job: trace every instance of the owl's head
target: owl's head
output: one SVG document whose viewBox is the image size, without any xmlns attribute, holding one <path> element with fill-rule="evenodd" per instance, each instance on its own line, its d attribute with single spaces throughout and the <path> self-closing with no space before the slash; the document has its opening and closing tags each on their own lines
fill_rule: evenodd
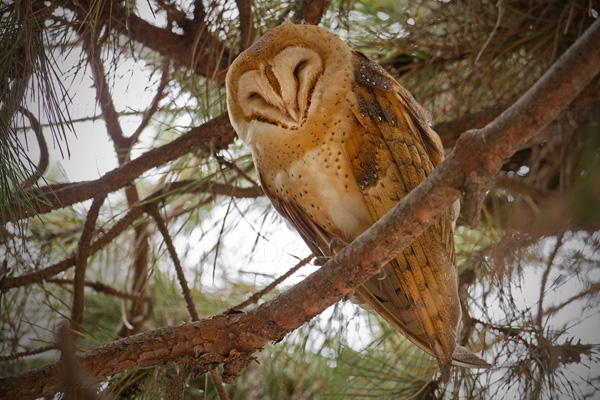
<svg viewBox="0 0 600 400">
<path fill-rule="evenodd" d="M 296 130 L 305 122 L 310 110 L 318 105 L 323 91 L 322 77 L 350 56 L 350 49 L 336 36 L 325 29 L 310 25 L 296 24 L 287 21 L 280 26 L 271 30 L 245 51 L 232 63 L 226 78 L 228 111 L 233 127 L 244 142 L 251 143 L 253 129 L 272 125 L 285 129 Z"/>
</svg>

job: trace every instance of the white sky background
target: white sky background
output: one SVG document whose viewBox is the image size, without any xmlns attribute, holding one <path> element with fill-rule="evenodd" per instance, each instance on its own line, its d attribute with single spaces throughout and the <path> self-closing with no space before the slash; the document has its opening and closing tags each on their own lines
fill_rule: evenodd
<svg viewBox="0 0 600 400">
<path fill-rule="evenodd" d="M 253 274 L 281 275 L 298 262 L 293 256 L 304 257 L 310 252 L 296 233 L 289 230 L 280 219 L 260 232 L 270 232 L 266 240 L 260 239 L 250 263 L 245 262 L 251 250 L 263 216 L 258 212 L 248 214 L 223 243 L 217 263 L 227 269 L 220 269 L 214 282 L 208 273 L 203 273 L 202 286 L 208 290 L 224 285 L 220 273 L 227 273 L 227 280 L 240 280 L 266 286 L 272 279 Z M 50 166 L 48 176 L 51 180 L 72 182 L 97 179 L 117 166 L 114 150 L 107 134 L 103 120 L 75 123 L 75 135 L 68 133 L 69 157 L 63 158 L 57 145 L 52 139 L 48 128 L 43 128 L 50 152 Z M 154 95 L 159 73 L 150 79 L 150 69 L 145 67 L 144 63 L 130 60 L 119 65 L 117 72 L 118 79 L 112 93 L 117 111 L 144 110 Z M 215 208 L 208 218 L 190 236 L 176 237 L 176 244 L 182 255 L 185 251 L 183 261 L 191 276 L 200 267 L 205 271 L 212 271 L 213 258 L 209 257 L 202 266 L 197 265 L 204 253 L 210 251 L 218 239 L 218 229 L 210 229 L 221 222 L 227 207 L 227 202 Z M 72 102 L 69 108 L 70 118 L 77 119 L 100 113 L 95 100 L 95 94 L 89 68 L 74 77 L 68 74 L 63 82 L 68 87 Z M 521 282 L 512 282 L 517 306 L 522 309 L 537 307 L 543 268 L 527 268 Z M 600 343 L 600 318 L 597 311 L 593 309 L 586 312 L 581 323 L 568 330 L 569 335 L 581 339 L 581 343 Z M 548 291 L 545 298 L 545 305 L 556 304 L 585 289 L 581 281 L 575 279 L 551 285 L 558 277 L 559 272 L 555 270 L 549 279 Z M 574 302 L 552 318 L 550 325 L 558 327 L 573 320 L 573 316 L 580 316 L 585 305 L 581 302 Z M 368 343 L 369 330 L 365 323 L 358 321 L 359 330 L 348 334 L 349 343 L 357 350 Z M 142 117 L 120 117 L 125 136 L 129 136 L 136 128 Z M 68 71 L 79 61 L 79 55 L 73 50 L 64 60 L 57 56 L 64 73 Z M 282 285 L 288 286 L 299 281 L 317 267 L 307 266 Z M 573 374 L 585 377 L 598 372 L 597 364 L 591 371 L 581 365 L 573 366 Z M 29 132 L 29 156 L 36 162 L 39 154 L 33 133 Z M 182 132 L 190 126 L 191 120 L 178 120 L 177 124 Z M 134 153 L 133 158 L 145 151 L 150 143 L 144 141 Z M 147 2 L 139 2 L 140 12 L 145 18 L 148 14 Z M 596 281 L 600 281 L 600 271 L 597 264 L 590 274 Z M 493 304 L 488 310 L 491 315 L 502 317 L 500 310 Z M 241 210 L 252 205 L 250 200 L 238 200 Z M 348 304 L 345 308 L 349 317 L 354 313 L 354 306 Z M 581 241 L 573 240 L 569 246 L 581 246 Z M 227 218 L 236 219 L 235 212 Z M 89 207 L 89 202 L 77 207 Z M 44 123 L 44 117 L 40 115 L 40 122 Z M 327 311 L 323 321 L 331 314 Z M 34 104 L 31 110 L 37 115 Z"/>
</svg>

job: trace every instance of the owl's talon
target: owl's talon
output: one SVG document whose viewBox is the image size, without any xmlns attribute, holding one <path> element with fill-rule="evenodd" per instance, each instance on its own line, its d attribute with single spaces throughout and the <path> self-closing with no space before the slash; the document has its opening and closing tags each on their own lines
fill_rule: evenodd
<svg viewBox="0 0 600 400">
<path fill-rule="evenodd" d="M 344 241 L 338 237 L 334 237 L 330 242 L 329 244 L 329 248 L 330 254 L 335 255 L 344 249 L 348 244 Z"/>
<path fill-rule="evenodd" d="M 377 276 L 376 279 L 379 280 L 384 280 L 386 279 L 388 275 L 387 274 L 387 270 L 386 272 L 384 268 Z"/>
<path fill-rule="evenodd" d="M 321 266 L 323 265 L 333 257 L 327 256 L 319 256 L 317 257 L 316 257 L 313 263 L 316 266 Z"/>
</svg>

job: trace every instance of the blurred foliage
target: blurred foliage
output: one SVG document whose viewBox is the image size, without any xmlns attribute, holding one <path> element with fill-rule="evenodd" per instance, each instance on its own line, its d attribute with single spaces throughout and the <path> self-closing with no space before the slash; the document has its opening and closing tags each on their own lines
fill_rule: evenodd
<svg viewBox="0 0 600 400">
<path fill-rule="evenodd" d="M 279 343 L 266 346 L 234 386 L 226 386 L 232 399 L 463 398 L 585 398 L 597 391 L 600 384 L 598 349 L 600 325 L 598 313 L 600 231 L 600 134 L 597 93 L 590 102 L 560 119 L 550 132 L 524 150 L 527 156 L 506 168 L 505 180 L 490 191 L 478 228 L 457 227 L 456 240 L 463 319 L 459 341 L 495 365 L 489 372 L 457 369 L 450 385 L 441 384 L 434 360 L 393 331 L 377 317 L 347 302 L 341 302 Z M 209 53 L 233 58 L 238 52 L 241 33 L 237 1 L 97 1 L 78 3 L 23 0 L 1 6 L 0 44 L 6 51 L 0 59 L 0 187 L 4 212 L 28 206 L 28 188 L 22 184 L 37 170 L 28 150 L 31 123 L 18 108 L 30 110 L 39 120 L 49 141 L 68 152 L 67 141 L 77 140 L 67 132 L 99 118 L 97 108 L 76 120 L 69 115 L 70 99 L 90 67 L 81 40 L 87 34 L 97 37 L 109 86 L 123 122 L 126 116 L 140 124 L 164 72 L 170 77 L 152 119 L 130 151 L 135 156 L 169 142 L 198 125 L 226 111 L 225 90 L 214 73 L 202 75 L 137 42 L 122 15 L 106 16 L 119 7 L 177 35 L 192 32 Z M 437 123 L 480 111 L 496 112 L 519 97 L 597 17 L 600 6 L 596 0 L 545 1 L 537 0 L 464 1 L 404 0 L 333 0 L 321 24 L 376 60 L 412 92 Z M 203 147 L 138 177 L 135 187 L 142 199 L 167 183 L 188 180 L 194 183 L 161 196 L 160 207 L 183 264 L 200 317 L 218 314 L 239 303 L 294 265 L 307 251 L 264 198 L 239 199 L 199 189 L 217 184 L 251 188 L 257 183 L 250 152 L 238 141 L 223 151 Z M 163 238 L 145 214 L 89 259 L 85 281 L 101 283 L 119 293 L 86 287 L 84 319 L 77 346 L 81 352 L 116 339 L 136 301 L 143 305 L 141 330 L 181 324 L 190 320 Z M 60 356 L 54 351 L 12 359 L 11 355 L 54 344 L 57 325 L 71 314 L 73 268 L 46 279 L 0 293 L 0 375 L 7 375 L 52 363 Z M 75 254 L 89 206 L 87 202 L 3 226 L 0 232 L 0 280 L 38 271 Z M 129 370 L 109 378 L 100 386 L 113 398 L 159 399 L 177 371 L 172 366 Z M 296 14 L 300 1 L 253 0 L 254 39 Z M 122 192 L 110 194 L 98 218 L 96 238 L 114 228 L 130 209 Z M 150 250 L 141 288 L 132 285 L 140 235 L 133 228 L 146 232 Z M 185 399 L 217 399 L 215 390 L 206 375 L 188 381 Z M 59 159 L 54 159 L 40 182 L 62 182 Z M 307 267 L 259 301 L 266 301 L 310 272 Z M 148 103 L 123 106 L 118 100 L 130 90 Z M 146 88 L 127 87 L 139 71 L 144 71 Z M 197 14 L 206 24 L 189 24 Z"/>
</svg>

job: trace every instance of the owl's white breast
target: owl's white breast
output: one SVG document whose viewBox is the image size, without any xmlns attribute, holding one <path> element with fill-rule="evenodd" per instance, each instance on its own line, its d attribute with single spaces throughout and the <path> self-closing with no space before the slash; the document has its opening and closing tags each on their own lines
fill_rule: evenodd
<svg viewBox="0 0 600 400">
<path fill-rule="evenodd" d="M 349 164 L 342 153 L 338 158 L 338 162 L 332 157 L 327 161 L 323 155 L 336 154 L 342 149 L 336 146 L 324 146 L 305 153 L 302 158 L 290 165 L 289 169 L 278 174 L 276 183 L 282 187 L 294 187 L 303 190 L 301 197 L 298 192 L 295 196 L 295 201 L 301 204 L 306 211 L 328 231 L 337 230 L 345 240 L 351 241 L 371 225 L 370 217 L 363 201 L 362 197 L 351 173 Z"/>
</svg>

